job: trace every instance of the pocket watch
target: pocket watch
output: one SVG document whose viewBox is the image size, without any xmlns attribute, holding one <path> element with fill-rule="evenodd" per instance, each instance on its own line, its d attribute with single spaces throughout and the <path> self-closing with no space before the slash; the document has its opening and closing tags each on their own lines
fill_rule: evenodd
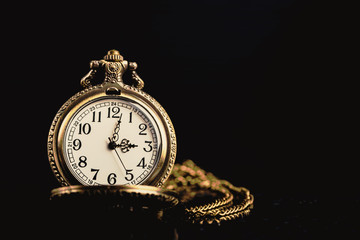
<svg viewBox="0 0 360 240">
<path fill-rule="evenodd" d="M 170 174 L 174 164 L 176 155 L 176 137 L 173 125 L 164 108 L 153 98 L 142 90 L 145 84 L 136 72 L 137 64 L 124 59 L 117 50 L 110 50 L 102 60 L 94 60 L 90 62 L 90 71 L 81 79 L 80 84 L 85 88 L 66 101 L 57 113 L 53 121 L 49 132 L 47 149 L 51 169 L 62 186 L 77 185 L 141 185 L 162 186 Z M 132 78 L 136 83 L 135 87 L 125 84 L 121 78 L 127 69 L 131 71 Z M 100 69 L 106 76 L 101 84 L 95 84 L 95 76 Z"/>
</svg>

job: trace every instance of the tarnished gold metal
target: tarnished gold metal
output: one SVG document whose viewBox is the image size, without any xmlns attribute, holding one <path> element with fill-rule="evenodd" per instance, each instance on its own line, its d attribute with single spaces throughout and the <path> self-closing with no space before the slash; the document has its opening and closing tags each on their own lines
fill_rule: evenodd
<svg viewBox="0 0 360 240">
<path fill-rule="evenodd" d="M 142 79 L 138 75 L 135 70 L 137 69 L 137 62 L 129 62 L 123 58 L 117 50 L 109 50 L 102 60 L 94 60 L 90 62 L 90 66 L 91 70 L 81 79 L 80 84 L 84 87 L 88 87 L 92 85 L 91 80 L 93 79 L 94 75 L 99 68 L 105 68 L 105 82 L 118 83 L 123 82 L 122 77 L 124 73 L 127 69 L 131 70 L 132 74 L 132 79 L 137 82 L 136 88 L 140 90 L 144 87 L 144 83 Z"/>
<path fill-rule="evenodd" d="M 249 214 L 254 202 L 254 198 L 248 189 L 241 187 L 237 187 L 233 185 L 228 181 L 219 179 L 209 172 L 207 172 L 199 167 L 192 160 L 188 160 L 181 164 L 175 164 L 173 171 L 169 179 L 163 187 L 166 189 L 176 191 L 179 195 L 181 203 L 185 206 L 184 221 L 194 224 L 211 224 L 215 222 L 219 224 L 220 222 L 232 220 Z"/>
<path fill-rule="evenodd" d="M 159 127 L 162 143 L 162 147 L 159 161 L 151 176 L 141 184 L 161 187 L 169 176 L 175 162 L 177 142 L 175 132 L 173 125 L 168 115 L 162 106 L 153 98 L 141 90 L 144 85 L 142 80 L 136 73 L 137 63 L 129 62 L 123 59 L 119 52 L 115 50 L 110 50 L 103 60 L 95 60 L 90 63 L 90 72 L 83 77 L 80 82 L 82 86 L 87 88 L 77 93 L 69 99 L 64 104 L 57 113 L 51 125 L 48 137 L 48 142 L 47 147 L 50 166 L 56 177 L 62 186 L 75 185 L 80 184 L 72 175 L 66 165 L 63 154 L 64 146 L 63 138 L 65 133 L 66 128 L 72 116 L 86 103 L 95 99 L 102 98 L 119 98 L 137 103 L 144 107 L 154 118 Z M 105 78 L 103 83 L 98 85 L 93 85 L 92 80 L 98 68 L 104 68 L 105 72 Z M 137 82 L 137 86 L 132 86 L 125 84 L 122 80 L 122 76 L 127 69 L 132 70 L 133 79 Z"/>
</svg>

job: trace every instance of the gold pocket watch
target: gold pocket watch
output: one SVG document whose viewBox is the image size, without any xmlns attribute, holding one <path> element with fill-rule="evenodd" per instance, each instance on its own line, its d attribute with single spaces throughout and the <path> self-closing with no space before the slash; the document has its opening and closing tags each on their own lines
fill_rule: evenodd
<svg viewBox="0 0 360 240">
<path fill-rule="evenodd" d="M 85 89 L 72 96 L 58 111 L 52 123 L 48 137 L 48 157 L 53 172 L 62 186 L 75 185 L 141 185 L 162 186 L 170 174 L 174 164 L 176 155 L 176 137 L 173 125 L 164 108 L 153 98 L 141 90 L 145 84 L 136 72 L 137 63 L 124 60 L 118 51 L 112 50 L 101 60 L 94 60 L 90 62 L 90 71 L 80 82 Z M 131 86 L 124 83 L 122 77 L 127 68 L 132 72 L 132 79 L 137 82 L 136 86 Z M 101 69 L 105 72 L 105 78 L 101 84 L 94 85 L 94 77 L 96 72 Z"/>
</svg>

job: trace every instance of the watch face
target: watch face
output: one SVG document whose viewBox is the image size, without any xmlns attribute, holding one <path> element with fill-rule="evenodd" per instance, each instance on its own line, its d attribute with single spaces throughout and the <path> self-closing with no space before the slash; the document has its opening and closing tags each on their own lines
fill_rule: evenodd
<svg viewBox="0 0 360 240">
<path fill-rule="evenodd" d="M 137 103 L 120 98 L 101 97 L 91 101 L 85 104 L 73 114 L 67 125 L 63 139 L 63 151 L 64 159 L 68 168 L 72 174 L 81 184 L 88 185 L 125 185 L 130 184 L 134 185 L 141 184 L 149 178 L 158 164 L 161 153 L 161 140 L 159 128 L 153 116 L 143 107 Z"/>
</svg>

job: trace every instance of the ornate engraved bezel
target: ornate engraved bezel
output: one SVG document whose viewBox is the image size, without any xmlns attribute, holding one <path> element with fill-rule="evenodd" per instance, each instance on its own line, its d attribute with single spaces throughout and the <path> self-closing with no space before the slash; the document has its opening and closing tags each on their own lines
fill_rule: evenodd
<svg viewBox="0 0 360 240">
<path fill-rule="evenodd" d="M 63 138 L 66 127 L 73 114 L 83 105 L 92 100 L 103 97 L 108 97 L 128 99 L 141 105 L 152 114 L 159 127 L 162 140 L 162 147 L 159 161 L 151 176 L 141 184 L 161 187 L 169 176 L 174 165 L 176 156 L 177 147 L 175 131 L 172 123 L 168 115 L 162 106 L 153 98 L 148 94 L 139 89 L 122 83 L 123 82 L 113 83 L 106 82 L 99 85 L 89 87 L 77 93 L 65 102 L 56 115 L 51 125 L 48 137 L 47 148 L 49 162 L 52 170 L 55 176 L 62 186 L 75 185 L 81 184 L 72 175 L 65 162 L 63 154 Z"/>
</svg>

